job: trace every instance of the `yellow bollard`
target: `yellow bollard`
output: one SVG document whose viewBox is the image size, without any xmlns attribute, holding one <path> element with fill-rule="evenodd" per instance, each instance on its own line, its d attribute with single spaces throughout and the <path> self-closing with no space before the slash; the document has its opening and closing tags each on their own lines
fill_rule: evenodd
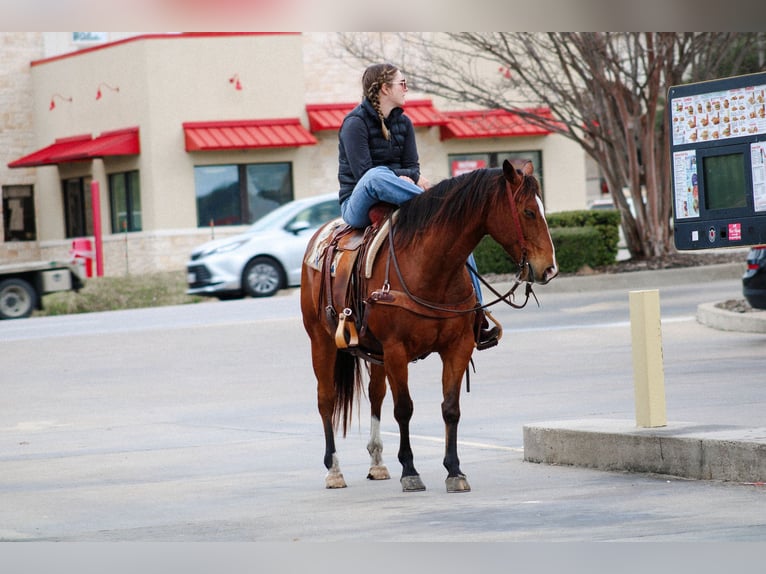
<svg viewBox="0 0 766 574">
<path fill-rule="evenodd" d="M 664 384 L 664 374 L 660 315 L 659 290 L 648 290 L 646 291 L 630 291 L 629 296 L 633 357 L 636 422 L 638 427 L 649 428 L 667 426 Z"/>
</svg>

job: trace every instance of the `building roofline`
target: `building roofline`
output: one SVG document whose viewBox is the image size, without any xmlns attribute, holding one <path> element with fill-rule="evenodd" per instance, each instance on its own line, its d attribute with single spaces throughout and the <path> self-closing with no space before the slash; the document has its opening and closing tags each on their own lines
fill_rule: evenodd
<svg viewBox="0 0 766 574">
<path fill-rule="evenodd" d="M 100 50 L 107 49 L 120 45 L 139 41 L 163 39 L 184 39 L 206 37 L 260 36 L 289 35 L 300 35 L 300 32 L 186 32 L 182 33 L 157 33 L 141 34 L 134 36 L 83 48 L 70 52 L 37 60 L 33 60 L 30 65 L 32 67 L 67 59 Z"/>
</svg>

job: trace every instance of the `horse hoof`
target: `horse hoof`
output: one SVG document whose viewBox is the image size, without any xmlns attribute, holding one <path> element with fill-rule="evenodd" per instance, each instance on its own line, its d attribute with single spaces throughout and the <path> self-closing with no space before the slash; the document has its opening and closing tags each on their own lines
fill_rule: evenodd
<svg viewBox="0 0 766 574">
<path fill-rule="evenodd" d="M 347 486 L 342 473 L 335 473 L 326 475 L 326 489 L 333 489 L 346 488 Z"/>
<path fill-rule="evenodd" d="M 382 465 L 378 465 L 374 466 L 371 466 L 367 477 L 370 480 L 386 480 L 390 479 L 390 475 L 388 470 L 386 466 Z"/>
<path fill-rule="evenodd" d="M 403 492 L 411 492 L 422 491 L 426 490 L 424 483 L 420 479 L 419 475 L 412 475 L 410 476 L 403 476 L 400 481 L 402 486 Z"/>
<path fill-rule="evenodd" d="M 472 491 L 465 476 L 463 474 L 453 477 L 448 477 L 446 480 L 446 488 L 448 493 L 467 492 Z"/>
</svg>

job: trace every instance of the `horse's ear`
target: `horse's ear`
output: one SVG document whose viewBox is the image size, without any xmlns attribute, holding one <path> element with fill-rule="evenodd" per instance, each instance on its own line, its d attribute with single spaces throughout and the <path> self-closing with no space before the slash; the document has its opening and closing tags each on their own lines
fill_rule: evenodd
<svg viewBox="0 0 766 574">
<path fill-rule="evenodd" d="M 505 159 L 502 166 L 505 177 L 510 183 L 515 184 L 520 178 L 519 174 L 509 160 Z"/>
<path fill-rule="evenodd" d="M 534 173 L 534 167 L 532 162 L 528 160 L 524 164 L 522 168 L 522 173 L 527 176 L 532 176 Z"/>
</svg>

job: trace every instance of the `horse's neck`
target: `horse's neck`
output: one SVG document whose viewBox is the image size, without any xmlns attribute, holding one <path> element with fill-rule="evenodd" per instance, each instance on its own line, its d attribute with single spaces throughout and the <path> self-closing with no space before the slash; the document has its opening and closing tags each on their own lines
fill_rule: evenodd
<svg viewBox="0 0 766 574">
<path fill-rule="evenodd" d="M 420 287 L 440 285 L 445 292 L 450 292 L 455 288 L 461 292 L 461 286 L 453 280 L 464 272 L 467 259 L 477 245 L 483 235 L 476 226 L 456 225 L 441 229 L 435 233 L 426 233 L 418 240 L 414 241 L 404 250 L 399 258 L 402 268 L 409 271 L 404 274 L 405 280 L 408 284 L 418 282 Z"/>
</svg>

